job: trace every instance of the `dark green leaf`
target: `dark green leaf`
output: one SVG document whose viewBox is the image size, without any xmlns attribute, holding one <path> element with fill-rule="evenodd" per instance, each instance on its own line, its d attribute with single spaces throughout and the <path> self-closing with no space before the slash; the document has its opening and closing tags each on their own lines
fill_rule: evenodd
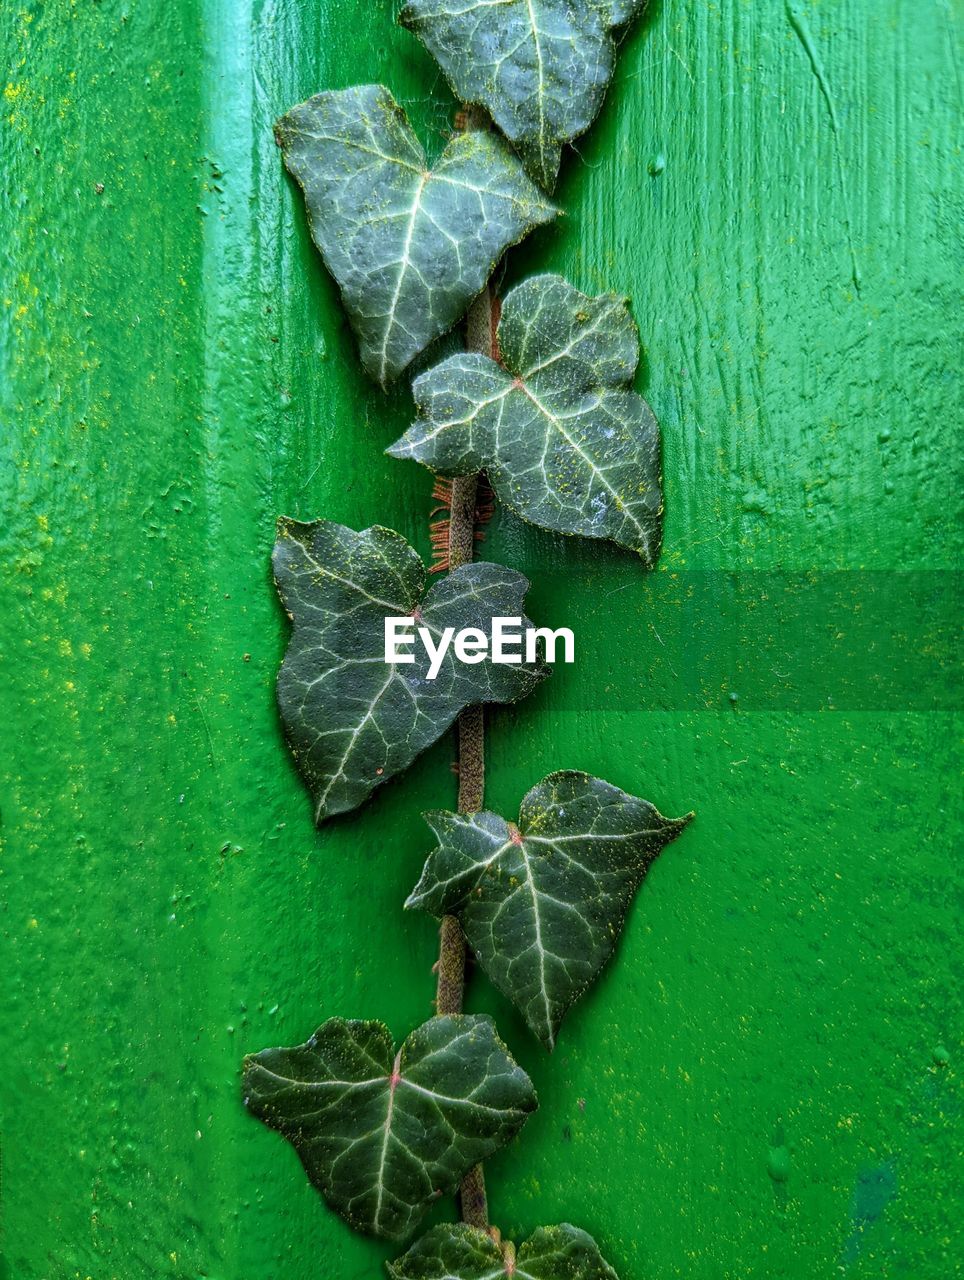
<svg viewBox="0 0 964 1280">
<path fill-rule="evenodd" d="M 438 811 L 425 815 L 440 844 L 428 859 L 419 882 L 406 904 L 439 916 L 450 913 L 459 917 L 468 942 L 491 980 L 521 1011 L 531 1029 L 551 1050 L 563 1015 L 598 975 L 613 951 L 630 903 L 648 868 L 663 847 L 680 833 L 692 816 L 667 820 L 650 804 L 582 772 L 564 771 L 551 774 L 525 795 L 518 826 L 487 810 L 469 815 Z"/>
<path fill-rule="evenodd" d="M 502 140 L 490 132 L 472 131 L 455 136 L 432 169 L 402 110 L 385 87 L 369 85 L 319 94 L 288 112 L 275 126 L 287 167 L 304 190 L 313 237 L 342 293 L 366 369 L 383 386 L 397 376 L 420 351 L 459 320 L 482 287 L 504 250 L 556 215 Z"/>
<path fill-rule="evenodd" d="M 419 37 L 439 63 L 458 98 L 485 107 L 503 132 L 518 148 L 530 172 L 548 190 L 555 184 L 562 145 L 583 133 L 597 115 L 613 72 L 615 59 L 614 30 L 642 8 L 641 0 L 501 0 L 410 0 L 398 19 Z"/>
<path fill-rule="evenodd" d="M 389 1030 L 381 1023 L 330 1019 L 305 1044 L 291 1048 L 268 1049 L 245 1059 L 243 1087 L 247 1107 L 267 1124 L 282 1133 L 294 1146 L 311 1181 L 333 1209 L 358 1230 L 395 1240 L 405 1239 L 434 1200 L 453 1191 L 469 1168 L 507 1144 L 538 1105 L 531 1081 L 510 1056 L 488 1017 L 460 1015 L 433 1018 L 411 1034 L 396 1055 Z"/>
<path fill-rule="evenodd" d="M 412 458 L 447 476 L 485 469 L 500 498 L 527 521 L 563 533 L 610 540 L 637 551 L 648 566 L 656 562 L 661 538 L 662 504 L 658 425 L 646 401 L 629 389 L 639 358 L 638 334 L 625 300 L 610 294 L 589 298 L 557 275 L 544 275 L 527 280 L 505 296 L 498 332 L 502 365 L 482 354 L 460 353 L 433 367 L 415 381 L 413 388 L 420 417 L 388 451 L 395 457 Z"/>
<path fill-rule="evenodd" d="M 385 664 L 384 618 L 411 615 L 437 639 L 445 627 L 476 627 L 488 633 L 492 616 L 521 617 L 523 628 L 531 625 L 522 612 L 528 581 L 515 570 L 480 561 L 456 569 L 425 592 L 426 572 L 420 558 L 398 533 L 378 526 L 359 532 L 325 520 L 309 523 L 281 519 L 272 560 L 277 587 L 294 627 L 278 680 L 278 701 L 289 744 L 314 799 L 316 821 L 357 807 L 377 787 L 406 767 L 450 726 L 463 707 L 480 702 L 511 702 L 529 693 L 545 671 L 537 665 L 463 664 L 449 647 L 436 679 L 427 679 L 429 664 L 423 648 L 416 643 L 413 664 Z"/>
<path fill-rule="evenodd" d="M 486 1232 L 462 1224 L 443 1224 L 432 1229 L 402 1257 L 387 1266 L 392 1280 L 502 1280 L 507 1274 L 518 1280 L 617 1280 L 616 1274 L 603 1258 L 597 1245 L 587 1233 L 568 1224 L 539 1229 L 519 1250 L 511 1271 L 507 1266 L 502 1250 Z"/>
</svg>

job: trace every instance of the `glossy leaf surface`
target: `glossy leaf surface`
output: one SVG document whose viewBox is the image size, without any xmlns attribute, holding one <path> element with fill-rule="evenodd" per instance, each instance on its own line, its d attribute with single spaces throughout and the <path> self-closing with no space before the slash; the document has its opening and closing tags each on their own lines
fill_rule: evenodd
<svg viewBox="0 0 964 1280">
<path fill-rule="evenodd" d="M 499 1246 L 487 1233 L 463 1224 L 443 1224 L 432 1229 L 403 1256 L 387 1267 L 392 1280 L 500 1280 L 509 1274 L 517 1280 L 617 1280 L 616 1274 L 603 1258 L 594 1240 L 585 1232 L 568 1224 L 539 1229 L 520 1248 L 510 1269 Z"/>
<path fill-rule="evenodd" d="M 649 803 L 582 772 L 564 771 L 549 775 L 524 797 L 518 826 L 489 811 L 466 815 L 439 810 L 425 815 L 440 844 L 427 859 L 420 881 L 406 903 L 435 915 L 454 914 L 459 918 L 469 944 L 491 980 L 521 1011 L 532 1031 L 552 1050 L 562 1017 L 599 973 L 612 954 L 630 904 L 652 860 L 684 828 L 690 818 L 666 819 Z"/>
<path fill-rule="evenodd" d="M 459 99 L 484 106 L 507 137 L 517 146 L 530 172 L 548 190 L 556 183 L 562 145 L 586 131 L 600 108 L 616 62 L 613 30 L 643 8 L 640 0 L 498 0 L 411 0 L 400 13 L 400 21 L 420 38 L 439 63 Z"/>
<path fill-rule="evenodd" d="M 304 191 L 313 238 L 340 289 L 367 371 L 384 387 L 422 350 L 461 318 L 506 248 L 557 213 L 536 188 L 509 147 L 492 132 L 472 131 L 455 136 L 432 168 L 405 115 L 388 90 L 376 84 L 319 94 L 292 109 L 275 126 L 287 167 Z"/>
<path fill-rule="evenodd" d="M 509 1054 L 488 1017 L 459 1015 L 430 1019 L 409 1036 L 396 1054 L 388 1028 L 379 1022 L 330 1019 L 302 1046 L 264 1050 L 245 1059 L 243 1089 L 248 1109 L 292 1142 L 311 1181 L 334 1210 L 359 1231 L 395 1240 L 406 1239 L 429 1206 L 440 1196 L 452 1192 L 468 1169 L 509 1142 L 538 1103 L 530 1080 Z"/>
<path fill-rule="evenodd" d="M 558 275 L 542 275 L 523 282 L 505 297 L 498 332 L 502 364 L 478 353 L 458 353 L 423 373 L 412 386 L 420 417 L 388 453 L 414 459 L 445 475 L 460 475 L 484 468 L 499 497 L 527 521 L 561 533 L 611 540 L 637 551 L 649 567 L 659 554 L 662 519 L 659 427 L 647 403 L 629 387 L 639 360 L 638 334 L 625 300 L 613 295 L 587 297 Z"/>
<path fill-rule="evenodd" d="M 522 610 L 528 579 L 510 568 L 479 561 L 457 568 L 425 591 L 427 573 L 418 555 L 398 533 L 378 526 L 359 532 L 329 521 L 306 522 L 279 520 L 272 565 L 281 599 L 293 623 L 293 631 L 278 679 L 278 701 L 289 744 L 314 800 L 316 822 L 359 806 L 374 789 L 402 770 L 446 730 L 465 706 L 484 702 L 512 702 L 530 692 L 545 672 L 539 664 L 497 665 L 488 658 L 472 666 L 457 659 L 450 645 L 435 679 L 428 679 L 429 658 L 419 642 L 410 649 L 415 662 L 385 664 L 385 617 L 412 616 L 416 626 L 428 628 L 437 644 L 444 629 L 478 628 L 488 634 L 492 617 L 521 617 L 523 628 L 531 625 Z"/>
</svg>

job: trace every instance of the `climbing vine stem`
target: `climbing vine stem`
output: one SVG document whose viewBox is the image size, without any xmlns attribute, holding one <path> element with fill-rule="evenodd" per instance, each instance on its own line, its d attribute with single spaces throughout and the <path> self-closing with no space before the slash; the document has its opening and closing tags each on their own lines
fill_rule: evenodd
<svg viewBox="0 0 964 1280">
<path fill-rule="evenodd" d="M 457 724 L 458 756 L 458 810 L 464 814 L 481 810 L 484 800 L 484 708 L 476 704 L 461 712 Z M 460 924 L 454 916 L 446 915 L 441 921 L 436 1004 L 439 1015 L 462 1012 L 465 982 L 466 944 Z M 479 475 L 475 473 L 453 479 L 450 502 L 448 541 L 448 566 L 450 570 L 472 561 L 474 552 Z M 466 348 L 489 355 L 493 351 L 495 298 L 487 285 L 470 309 L 466 325 Z M 483 1169 L 479 1164 L 470 1170 L 461 1183 L 459 1195 L 463 1222 L 482 1229 L 488 1229 L 488 1211 Z"/>
</svg>

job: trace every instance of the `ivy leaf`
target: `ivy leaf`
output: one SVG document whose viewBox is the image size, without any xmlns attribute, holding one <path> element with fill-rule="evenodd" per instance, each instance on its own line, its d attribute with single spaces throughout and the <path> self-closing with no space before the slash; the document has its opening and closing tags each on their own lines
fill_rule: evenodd
<svg viewBox="0 0 964 1280">
<path fill-rule="evenodd" d="M 557 275 L 542 275 L 523 282 L 505 297 L 498 332 L 502 364 L 476 352 L 455 354 L 418 377 L 412 387 L 420 417 L 387 452 L 396 457 L 414 459 L 445 475 L 460 475 L 484 469 L 501 499 L 527 521 L 558 532 L 611 540 L 638 552 L 648 567 L 655 563 L 661 539 L 662 501 L 658 425 L 646 401 L 628 388 L 639 362 L 638 334 L 625 300 L 610 294 L 589 298 Z"/>
<path fill-rule="evenodd" d="M 278 521 L 273 567 L 278 590 L 294 627 L 278 680 L 278 702 L 289 745 L 315 802 L 315 822 L 359 806 L 376 787 L 404 769 L 445 731 L 464 707 L 481 702 L 513 702 L 529 693 L 546 672 L 540 664 L 497 665 L 488 658 L 473 666 L 458 661 L 450 645 L 435 679 L 427 678 L 430 664 L 424 648 L 416 641 L 411 664 L 385 664 L 384 618 L 409 615 L 432 633 L 436 646 L 444 629 L 474 627 L 489 633 L 492 617 L 520 617 L 522 629 L 532 625 L 522 612 L 528 580 L 513 569 L 479 561 L 457 568 L 425 592 L 426 571 L 418 555 L 398 533 L 375 525 L 361 533 L 324 519 L 308 524 L 284 518 Z"/>
<path fill-rule="evenodd" d="M 376 1021 L 327 1020 L 304 1045 L 266 1050 L 245 1058 L 243 1084 L 246 1106 L 266 1124 L 282 1133 L 294 1146 L 310 1180 L 332 1208 L 358 1231 L 395 1240 L 406 1239 L 429 1206 L 440 1196 L 453 1192 L 467 1170 L 511 1141 L 538 1103 L 531 1081 L 499 1039 L 490 1017 L 456 1015 L 433 1018 L 411 1033 L 396 1054 L 388 1028 Z"/>
<path fill-rule="evenodd" d="M 440 844 L 427 859 L 420 881 L 405 905 L 437 915 L 456 914 L 477 958 L 495 985 L 518 1007 L 532 1030 L 551 1051 L 562 1017 L 596 977 L 612 954 L 631 901 L 652 861 L 692 818 L 666 819 L 652 805 L 584 772 L 562 771 L 549 775 L 528 793 L 522 803 L 518 827 L 488 810 L 468 815 L 438 810 L 425 815 Z"/>
<path fill-rule="evenodd" d="M 432 169 L 405 115 L 389 91 L 376 84 L 319 94 L 289 111 L 274 127 L 287 167 L 304 191 L 313 238 L 341 291 L 366 369 L 384 388 L 423 348 L 458 321 L 485 283 L 504 250 L 559 212 L 538 192 L 505 142 L 489 131 L 469 131 L 454 137 Z"/>
<path fill-rule="evenodd" d="M 549 191 L 556 182 L 562 145 L 583 133 L 597 116 L 614 70 L 615 54 L 614 29 L 634 16 L 644 5 L 641 0 L 502 0 L 412 0 L 403 9 L 398 20 L 417 35 L 439 63 L 457 98 L 484 106 L 521 155 L 530 173 Z"/>
<path fill-rule="evenodd" d="M 519 1250 L 512 1271 L 507 1267 L 502 1250 L 487 1232 L 461 1224 L 444 1224 L 434 1228 L 387 1268 L 392 1280 L 500 1280 L 508 1274 L 518 1280 L 617 1280 L 616 1273 L 603 1258 L 594 1240 L 585 1232 L 569 1224 L 538 1229 Z"/>
</svg>

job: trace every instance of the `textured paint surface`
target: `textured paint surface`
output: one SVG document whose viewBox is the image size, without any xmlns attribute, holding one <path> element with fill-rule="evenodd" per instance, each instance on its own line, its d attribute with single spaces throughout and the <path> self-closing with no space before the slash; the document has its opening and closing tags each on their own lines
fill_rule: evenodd
<svg viewBox="0 0 964 1280">
<path fill-rule="evenodd" d="M 433 923 L 400 910 L 430 845 L 419 810 L 452 803 L 451 744 L 443 741 L 361 813 L 318 833 L 280 739 L 272 688 L 286 633 L 267 570 L 275 515 L 391 525 L 427 552 L 427 475 L 380 453 L 412 420 L 405 386 L 386 398 L 362 378 L 334 287 L 322 272 L 269 130 L 279 112 L 318 89 L 386 79 L 436 149 L 452 117 L 442 80 L 385 0 L 176 0 L 160 17 L 148 0 L 10 5 L 4 11 L 2 318 L 3 821 L 3 1279 L 370 1280 L 389 1251 L 350 1234 L 309 1188 L 292 1150 L 242 1112 L 237 1088 L 242 1052 L 301 1040 L 327 1015 L 385 1019 L 399 1037 L 431 1012 Z M 506 812 L 548 771 L 577 766 L 696 821 L 647 877 L 612 968 L 570 1018 L 550 1059 L 480 977 L 468 1007 L 491 1012 L 543 1100 L 520 1141 L 488 1166 L 493 1217 L 521 1240 L 541 1223 L 571 1220 L 595 1234 L 623 1278 L 946 1277 L 959 1269 L 960 998 L 953 980 L 961 890 L 951 856 L 959 719 L 949 710 L 822 707 L 818 687 L 797 708 L 744 706 L 725 682 L 694 702 L 647 710 L 647 689 L 624 686 L 623 655 L 696 669 L 705 635 L 674 636 L 672 609 L 650 614 L 620 552 L 529 531 L 500 516 L 486 552 L 534 576 L 531 616 L 608 635 L 602 669 L 560 669 L 527 704 L 490 716 L 488 805 Z M 627 40 L 602 118 L 566 164 L 557 194 L 568 215 L 512 256 L 509 269 L 564 271 L 581 290 L 629 293 L 647 356 L 637 384 L 663 424 L 667 524 L 658 578 L 704 570 L 946 570 L 958 563 L 951 439 L 959 413 L 960 39 L 953 0 L 663 1 Z"/>
</svg>

